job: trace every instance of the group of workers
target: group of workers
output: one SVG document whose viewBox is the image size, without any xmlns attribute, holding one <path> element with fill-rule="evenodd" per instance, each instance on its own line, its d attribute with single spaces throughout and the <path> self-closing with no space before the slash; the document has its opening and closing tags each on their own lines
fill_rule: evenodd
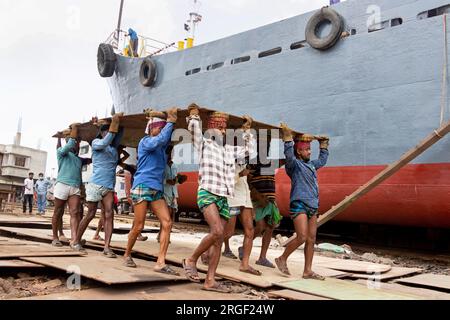
<svg viewBox="0 0 450 320">
<path fill-rule="evenodd" d="M 187 122 L 194 148 L 199 160 L 199 174 L 197 204 L 209 226 L 209 232 L 201 241 L 196 249 L 182 261 L 186 277 L 193 282 L 200 282 L 197 270 L 198 259 L 209 267 L 203 289 L 212 291 L 229 292 L 229 288 L 215 280 L 216 272 L 221 256 L 233 259 L 240 259 L 239 271 L 259 276 L 263 272 L 250 265 L 250 256 L 254 239 L 262 235 L 262 246 L 257 265 L 269 268 L 278 268 L 283 274 L 290 275 L 287 263 L 288 257 L 305 242 L 305 255 L 304 278 L 323 280 L 322 276 L 312 271 L 312 264 L 316 234 L 319 203 L 317 171 L 327 163 L 329 138 L 324 136 L 316 137 L 304 134 L 294 141 L 292 130 L 285 124 L 280 125 L 283 134 L 286 171 L 291 180 L 290 216 L 293 221 L 297 237 L 287 245 L 283 254 L 272 262 L 266 257 L 274 229 L 280 224 L 281 216 L 275 201 L 275 171 L 267 172 L 271 165 L 256 164 L 248 165 L 248 159 L 256 154 L 257 142 L 251 131 L 253 119 L 245 115 L 242 127 L 242 145 L 231 145 L 226 143 L 225 138 L 229 117 L 226 113 L 210 112 L 207 122 L 207 128 L 203 128 L 199 108 L 196 104 L 190 104 Z M 53 223 L 54 246 L 61 246 L 58 236 L 64 207 L 67 201 L 70 213 L 71 235 L 70 246 L 77 251 L 84 252 L 83 234 L 96 213 L 100 202 L 105 233 L 103 254 L 111 259 L 117 257 L 110 247 L 113 225 L 113 198 L 117 167 L 119 164 L 127 173 L 130 190 L 128 197 L 134 208 L 134 221 L 129 236 L 123 263 L 128 267 L 137 268 L 132 256 L 132 250 L 144 227 L 149 208 L 157 217 L 161 224 L 159 236 L 160 250 L 154 271 L 174 275 L 179 275 L 165 261 L 170 242 L 170 235 L 173 223 L 173 213 L 177 207 L 177 194 L 175 186 L 186 181 L 186 177 L 177 173 L 171 159 L 171 139 L 177 120 L 178 108 L 171 108 L 165 112 L 153 111 L 149 112 L 144 136 L 139 143 L 137 151 L 137 166 L 132 168 L 123 162 L 127 154 L 121 159 L 120 143 L 124 130 L 120 125 L 121 114 L 114 115 L 110 124 L 101 126 L 97 138 L 91 142 L 93 174 L 82 196 L 81 167 L 84 161 L 78 155 L 79 143 L 78 124 L 73 124 L 67 132 L 67 143 L 57 151 L 59 168 L 57 182 L 55 186 L 55 208 Z M 229 246 L 229 239 L 233 234 L 238 216 L 244 231 L 244 240 L 236 258 Z M 320 142 L 320 153 L 317 160 L 311 160 L 311 142 L 314 138 Z M 88 211 L 87 216 L 80 215 L 80 201 L 87 203 Z M 225 250 L 221 252 L 224 242 Z"/>
</svg>

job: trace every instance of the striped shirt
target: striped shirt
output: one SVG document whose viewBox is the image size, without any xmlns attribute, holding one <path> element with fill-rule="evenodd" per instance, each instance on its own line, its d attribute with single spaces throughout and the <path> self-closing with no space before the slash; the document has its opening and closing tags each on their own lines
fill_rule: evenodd
<svg viewBox="0 0 450 320">
<path fill-rule="evenodd" d="M 247 156 L 256 153 L 256 142 L 249 129 L 243 133 L 244 146 L 219 145 L 214 139 L 203 137 L 201 126 L 201 119 L 197 116 L 192 116 L 188 118 L 188 128 L 193 136 L 194 149 L 199 158 L 199 189 L 203 189 L 215 195 L 227 197 L 234 197 L 235 176 L 236 168 L 236 160 L 242 161 Z"/>
<path fill-rule="evenodd" d="M 275 193 L 275 175 L 261 175 L 261 166 L 255 166 L 251 169 L 255 169 L 254 173 L 250 175 L 248 180 L 251 188 L 253 188 L 261 194 L 267 197 L 268 201 L 275 201 L 276 198 Z"/>
</svg>

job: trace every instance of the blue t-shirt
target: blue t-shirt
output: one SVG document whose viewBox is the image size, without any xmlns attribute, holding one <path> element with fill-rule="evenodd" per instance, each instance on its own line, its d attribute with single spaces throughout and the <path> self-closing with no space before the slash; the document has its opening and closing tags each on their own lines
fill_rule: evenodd
<svg viewBox="0 0 450 320">
<path fill-rule="evenodd" d="M 138 36 L 136 32 L 134 30 L 130 28 L 128 31 L 128 33 L 130 37 L 131 40 L 138 40 Z"/>
<path fill-rule="evenodd" d="M 164 188 L 164 176 L 167 159 L 166 150 L 170 142 L 173 129 L 173 123 L 167 123 L 165 127 L 161 131 L 159 135 L 154 137 L 150 136 L 146 136 L 140 140 L 138 151 L 138 157 L 137 170 L 135 176 L 134 175 L 133 189 L 142 184 L 151 189 L 163 192 Z"/>
<path fill-rule="evenodd" d="M 123 132 L 122 128 L 118 134 L 110 133 L 110 132 L 102 139 L 95 139 L 92 143 L 92 155 L 93 173 L 90 182 L 103 187 L 113 190 L 115 186 L 116 178 L 116 170 L 118 163 L 119 157 L 117 149 L 119 145 Z"/>
</svg>

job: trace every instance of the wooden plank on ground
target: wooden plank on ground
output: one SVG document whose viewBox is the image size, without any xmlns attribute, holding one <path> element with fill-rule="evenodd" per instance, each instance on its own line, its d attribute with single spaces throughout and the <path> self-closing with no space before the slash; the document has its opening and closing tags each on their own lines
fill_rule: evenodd
<svg viewBox="0 0 450 320">
<path fill-rule="evenodd" d="M 282 289 L 284 290 L 276 290 L 268 292 L 268 296 L 271 298 L 282 298 L 290 300 L 331 300 L 331 299 L 323 297 L 317 296 L 296 291 L 287 289 Z"/>
<path fill-rule="evenodd" d="M 81 254 L 72 250 L 68 248 L 56 248 L 48 244 L 42 243 L 36 243 L 31 241 L 27 241 L 15 239 L 11 239 L 11 242 L 7 242 L 0 245 L 0 258 L 4 259 L 7 258 L 34 257 L 61 256 L 80 256 Z"/>
<path fill-rule="evenodd" d="M 362 274 L 364 273 L 355 273 L 350 275 L 350 278 L 361 279 L 367 279 L 385 281 L 403 277 L 413 275 L 411 274 L 421 273 L 424 269 L 416 268 L 395 267 L 391 267 L 393 268 L 389 271 L 385 273 L 378 274 L 372 273 Z"/>
<path fill-rule="evenodd" d="M 176 276 L 158 273 L 152 270 L 156 263 L 134 258 L 134 260 L 138 267 L 134 268 L 124 267 L 122 258 L 113 259 L 102 256 L 99 252 L 88 250 L 88 255 L 80 257 L 58 257 L 22 258 L 22 260 L 43 265 L 65 271 L 71 266 L 76 266 L 80 271 L 82 276 L 91 279 L 110 285 L 115 284 L 140 283 L 147 282 L 182 281 L 187 281 L 180 268 L 173 267 L 176 271 L 180 272 L 181 276 Z"/>
<path fill-rule="evenodd" d="M 38 264 L 20 260 L 16 259 L 12 259 L 14 260 L 0 260 L 0 268 L 44 268 L 44 266 Z"/>
<path fill-rule="evenodd" d="M 390 290 L 394 290 L 400 292 L 408 293 L 420 296 L 427 300 L 450 300 L 450 294 L 438 291 L 432 289 L 413 287 L 396 283 L 392 283 L 384 282 L 379 284 L 383 289 Z M 353 281 L 363 285 L 367 285 L 367 280 L 358 279 L 360 280 Z M 373 282 L 370 284 L 373 285 Z"/>
<path fill-rule="evenodd" d="M 431 288 L 435 288 L 439 289 L 450 290 L 450 276 L 445 275 L 429 274 L 420 274 L 422 275 L 417 275 L 409 278 L 399 279 L 393 282 L 409 285 L 416 285 Z"/>
<path fill-rule="evenodd" d="M 280 287 L 305 293 L 321 296 L 327 298 L 341 300 L 420 300 L 425 298 L 417 295 L 398 292 L 393 290 L 373 289 L 363 285 L 339 279 L 328 278 L 324 281 L 316 280 L 307 280 L 303 279 L 299 280 L 287 281 L 276 283 Z"/>
<path fill-rule="evenodd" d="M 276 269 L 268 268 L 255 265 L 256 256 L 252 256 L 250 260 L 251 264 L 261 270 L 263 274 L 262 276 L 257 276 L 244 273 L 239 271 L 239 261 L 234 260 L 221 257 L 220 263 L 217 272 L 217 276 L 227 279 L 249 284 L 263 288 L 268 288 L 277 282 L 289 279 Z M 189 257 L 197 245 L 173 240 L 169 247 L 166 259 L 167 261 L 181 265 L 183 259 Z M 159 252 L 159 244 L 155 242 L 148 242 L 137 242 L 134 248 L 134 252 L 157 257 Z M 326 277 L 340 277 L 347 276 L 347 273 L 318 266 L 314 269 Z M 292 277 L 301 277 L 303 270 L 303 263 L 291 269 Z M 113 248 L 126 249 L 126 242 L 112 242 Z M 199 261 L 197 266 L 199 271 L 206 272 L 208 268 Z M 94 244 L 99 242 L 92 241 Z"/>
<path fill-rule="evenodd" d="M 384 273 L 390 271 L 392 267 L 388 265 L 377 264 L 364 261 L 351 260 L 337 259 L 333 259 L 333 261 L 320 262 L 319 261 L 317 265 L 328 268 L 338 270 L 355 273 L 372 274 L 375 272 L 378 273 Z"/>
</svg>

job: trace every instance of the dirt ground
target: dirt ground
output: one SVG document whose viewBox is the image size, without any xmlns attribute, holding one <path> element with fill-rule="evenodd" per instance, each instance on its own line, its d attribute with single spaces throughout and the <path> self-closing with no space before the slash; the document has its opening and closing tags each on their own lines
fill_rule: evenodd
<svg viewBox="0 0 450 320">
<path fill-rule="evenodd" d="M 0 299 L 19 299 L 23 298 L 42 299 L 90 299 L 95 298 L 120 299 L 119 289 L 128 291 L 127 295 L 121 295 L 138 299 L 181 299 L 192 298 L 193 293 L 197 292 L 196 298 L 203 299 L 265 299 L 269 299 L 267 291 L 229 281 L 225 282 L 234 291 L 228 295 L 202 292 L 200 285 L 191 283 L 175 284 L 166 283 L 159 285 L 135 285 L 126 287 L 120 286 L 109 286 L 83 278 L 81 291 L 71 291 L 66 287 L 67 274 L 50 268 L 29 269 L 21 268 L 20 270 L 14 269 L 3 269 L 0 278 Z M 351 253 L 339 254 L 323 251 L 316 251 L 316 255 L 344 259 L 351 259 L 391 265 L 395 266 L 421 268 L 427 273 L 450 275 L 450 256 L 419 252 L 381 248 L 366 247 L 362 245 L 354 245 L 350 243 L 346 248 L 351 249 Z M 181 222 L 174 224 L 172 239 L 198 243 L 209 229 L 204 225 Z M 115 220 L 115 227 L 131 227 L 132 216 L 117 216 Z M 243 235 L 238 230 L 236 235 L 229 241 L 237 256 L 237 247 L 242 243 Z M 282 252 L 282 248 L 276 239 L 272 239 L 270 249 Z M 127 234 L 113 234 L 113 240 L 122 241 L 127 240 Z M 150 218 L 146 223 L 147 227 L 159 228 L 159 223 Z M 254 242 L 253 252 L 259 252 L 261 245 L 261 239 L 257 238 Z M 150 241 L 156 241 L 156 232 L 146 233 Z M 88 229 L 85 238 L 91 239 L 95 231 Z M 68 216 L 65 215 L 65 230 L 68 229 Z M 95 227 L 98 221 L 97 217 L 90 225 Z M 44 218 L 52 218 L 49 210 Z M 294 254 L 303 255 L 302 249 L 300 249 Z M 155 292 L 166 293 L 162 295 L 155 295 Z M 173 294 L 175 286 L 177 294 Z M 318 238 L 318 243 L 322 242 Z"/>
</svg>

